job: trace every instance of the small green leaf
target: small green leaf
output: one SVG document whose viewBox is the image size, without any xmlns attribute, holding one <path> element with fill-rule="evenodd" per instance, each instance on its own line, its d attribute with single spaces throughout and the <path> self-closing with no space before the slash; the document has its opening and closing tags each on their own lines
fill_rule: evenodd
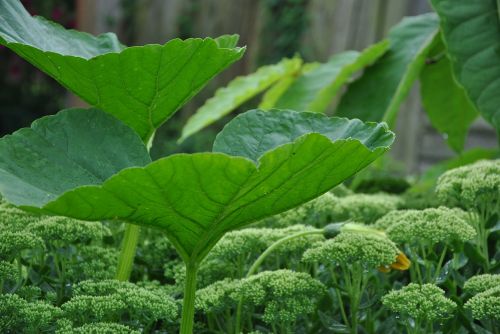
<svg viewBox="0 0 500 334">
<path fill-rule="evenodd" d="M 420 76 L 421 85 L 420 85 L 423 104 L 429 118 L 433 126 L 441 133 L 445 135 L 448 144 L 455 152 L 461 152 L 463 149 L 468 130 L 471 124 L 476 118 L 478 114 L 474 106 L 470 101 L 466 94 L 465 90 L 457 83 L 453 77 L 451 64 L 445 53 L 440 34 L 436 39 L 436 44 L 429 53 L 429 63 L 424 66 Z"/>
<path fill-rule="evenodd" d="M 394 123 L 401 104 L 406 97 L 414 81 L 418 76 L 423 66 L 432 41 L 438 33 L 438 20 L 434 12 L 418 16 L 405 18 L 390 31 L 388 38 L 391 44 L 389 51 L 371 66 L 366 69 L 363 76 L 348 86 L 348 90 L 341 100 L 336 115 L 352 118 L 357 118 L 367 121 L 387 121 L 391 127 Z"/>
<path fill-rule="evenodd" d="M 155 130 L 204 86 L 213 77 L 242 56 L 244 48 L 220 48 L 217 43 L 228 44 L 234 42 L 234 37 L 226 37 L 218 41 L 209 38 L 205 39 L 173 40 L 163 45 L 150 45 L 124 48 L 118 41 L 114 34 L 105 34 L 97 37 L 73 30 L 67 30 L 58 25 L 39 17 L 31 17 L 17 0 L 1 0 L 0 5 L 0 43 L 8 47 L 25 59 L 45 72 L 87 102 L 113 115 L 135 130 L 146 142 Z"/>
<path fill-rule="evenodd" d="M 215 40 L 217 44 L 220 48 L 226 48 L 230 49 L 236 47 L 239 40 L 239 35 L 235 34 L 231 34 L 233 35 L 223 35 L 216 38 L 215 39 Z"/>
<path fill-rule="evenodd" d="M 333 56 L 327 63 L 321 64 L 315 68 L 306 72 L 296 80 L 280 98 L 273 107 L 280 108 L 284 108 L 305 111 L 324 112 L 330 103 L 333 101 L 339 90 L 350 78 L 352 74 L 370 64 L 383 55 L 387 50 L 389 46 L 389 42 L 385 40 L 367 48 L 361 52 L 351 51 L 344 52 Z"/>
<path fill-rule="evenodd" d="M 96 109 L 69 109 L 60 112 L 56 115 L 42 118 L 34 122 L 30 128 L 24 128 L 11 135 L 7 135 L 0 140 L 0 193 L 13 204 L 18 205 L 42 206 L 53 200 L 63 193 L 82 185 L 99 184 L 121 170 L 135 166 L 143 166 L 151 162 L 149 155 L 139 136 L 131 129 L 111 116 Z"/>
<path fill-rule="evenodd" d="M 144 167 L 126 168 L 97 185 L 95 179 L 76 178 L 68 187 L 58 188 L 61 177 L 71 176 L 71 156 L 64 149 L 73 150 L 73 146 L 61 145 L 60 151 L 41 151 L 39 159 L 61 161 L 60 167 L 47 166 L 47 171 L 41 174 L 32 167 L 33 162 L 23 154 L 0 155 L 0 188 L 6 200 L 25 209 L 87 220 L 118 220 L 145 226 L 157 227 L 165 232 L 185 261 L 199 262 L 225 233 L 271 215 L 282 212 L 319 196 L 366 166 L 386 151 L 393 142 L 394 136 L 384 125 L 326 117 L 320 114 L 276 110 L 267 112 L 255 110 L 239 116 L 220 133 L 214 148 L 225 153 L 178 154 L 152 162 Z M 78 165 L 98 164 L 96 157 L 102 157 L 106 153 L 115 156 L 129 156 L 126 149 L 100 153 L 101 148 L 92 141 L 81 156 Z M 0 140 L 2 147 L 21 147 L 41 139 L 25 136 L 26 130 L 21 130 L 18 134 Z M 79 128 L 81 120 L 67 116 L 67 111 L 54 116 L 58 128 Z M 105 124 L 111 138 L 95 138 L 107 146 L 115 142 L 112 127 L 124 127 L 115 119 L 115 125 Z M 54 138 L 62 137 L 62 142 L 73 142 L 72 132 L 52 132 Z M 91 138 L 103 132 L 101 128 L 87 126 L 86 136 Z M 42 191 L 46 188 L 54 195 L 47 198 L 33 197 L 33 190 Z M 35 179 L 39 181 L 31 187 L 25 187 L 26 182 Z M 226 145 L 234 142 L 235 151 Z M 264 124 L 265 130 L 255 131 Z M 47 117 L 39 121 L 46 125 Z M 277 123 L 282 125 L 272 129 Z M 33 150 L 41 149 L 35 145 Z"/>
<path fill-rule="evenodd" d="M 215 96 L 206 101 L 188 121 L 182 131 L 182 135 L 179 141 L 183 140 L 226 115 L 246 101 L 260 93 L 277 81 L 291 73 L 295 72 L 300 68 L 302 61 L 297 58 L 292 59 L 284 59 L 280 62 L 276 64 L 261 67 L 255 72 L 246 76 L 240 76 L 233 80 L 225 87 L 221 88 L 216 91 Z"/>
</svg>

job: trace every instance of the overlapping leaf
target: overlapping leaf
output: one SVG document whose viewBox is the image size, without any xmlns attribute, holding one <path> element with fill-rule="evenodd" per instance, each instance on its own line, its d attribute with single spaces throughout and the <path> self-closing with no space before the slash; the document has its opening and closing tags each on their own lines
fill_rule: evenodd
<svg viewBox="0 0 500 334">
<path fill-rule="evenodd" d="M 453 77 L 451 63 L 445 53 L 440 35 L 428 56 L 429 62 L 422 70 L 420 77 L 421 84 L 420 84 L 422 100 L 425 110 L 433 126 L 441 133 L 446 136 L 446 140 L 449 146 L 457 152 L 461 152 L 471 123 L 475 120 L 478 114 L 474 106 L 470 101 L 464 89 L 457 83 Z"/>
<path fill-rule="evenodd" d="M 221 88 L 216 91 L 215 96 L 206 101 L 188 121 L 182 131 L 180 141 L 183 140 L 226 115 L 246 101 L 260 93 L 280 79 L 299 70 L 301 65 L 301 60 L 297 58 L 292 59 L 284 59 L 280 62 L 276 64 L 261 67 L 255 72 L 246 76 L 240 76 L 233 80 L 225 87 Z"/>
<path fill-rule="evenodd" d="M 353 51 L 348 51 L 335 55 L 327 62 L 318 66 L 311 70 L 306 72 L 296 80 L 291 85 L 281 96 L 273 107 L 305 111 L 324 112 L 330 103 L 333 101 L 339 90 L 355 72 L 369 65 L 375 61 L 387 51 L 389 44 L 387 40 L 384 40 L 367 48 L 361 52 Z"/>
<path fill-rule="evenodd" d="M 440 17 L 444 39 L 453 67 L 456 78 L 465 89 L 468 95 L 483 117 L 496 128 L 500 134 L 500 59 L 499 55 L 500 45 L 500 23 L 498 1 L 490 0 L 475 1 L 463 0 L 432 0 L 432 5 Z"/>
<path fill-rule="evenodd" d="M 414 81 L 418 76 L 424 64 L 426 56 L 433 40 L 438 33 L 438 17 L 433 13 L 412 17 L 405 18 L 391 30 L 388 37 L 391 44 L 389 51 L 373 65 L 367 68 L 362 76 L 348 87 L 348 91 L 343 96 L 337 109 L 337 115 L 352 118 L 359 118 L 366 121 L 386 121 L 390 124 L 394 123 L 401 104 L 407 95 Z"/>
<path fill-rule="evenodd" d="M 180 154 L 161 159 L 144 166 L 148 159 L 138 137 L 134 138 L 134 132 L 104 113 L 96 110 L 87 112 L 63 111 L 53 117 L 44 118 L 36 122 L 31 129 L 24 129 L 0 140 L 0 190 L 7 201 L 27 209 L 88 220 L 118 219 L 137 224 L 156 227 L 165 231 L 185 261 L 200 261 L 225 232 L 240 227 L 267 216 L 282 212 L 322 194 L 363 168 L 387 150 L 395 137 L 385 125 L 338 118 L 329 118 L 320 114 L 277 110 L 266 112 L 255 110 L 236 117 L 218 136 L 214 148 L 215 153 Z M 125 137 L 132 145 L 128 149 L 121 144 Z M 91 120 L 84 122 L 81 115 L 92 115 Z M 121 151 L 110 152 L 110 147 L 121 147 Z M 38 159 L 44 163 L 38 165 L 32 163 Z M 116 173 L 117 169 L 136 165 L 131 167 Z M 115 174 L 103 182 L 104 177 Z M 100 173 L 95 177 L 89 174 Z"/>
<path fill-rule="evenodd" d="M 173 40 L 163 45 L 150 45 L 126 48 L 120 44 L 114 34 L 105 34 L 97 37 L 73 30 L 66 30 L 60 26 L 39 17 L 31 17 L 17 0 L 1 0 L 0 5 L 0 42 L 51 76 L 64 86 L 89 103 L 117 117 L 132 128 L 146 141 L 159 126 L 194 95 L 213 77 L 242 56 L 244 49 L 231 47 L 235 41 L 235 36 L 228 36 L 219 40 L 205 39 Z"/>
</svg>

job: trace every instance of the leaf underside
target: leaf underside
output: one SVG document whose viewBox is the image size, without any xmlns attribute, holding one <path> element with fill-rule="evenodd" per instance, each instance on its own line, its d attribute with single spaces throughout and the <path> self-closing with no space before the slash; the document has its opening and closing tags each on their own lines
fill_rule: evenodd
<svg viewBox="0 0 500 334">
<path fill-rule="evenodd" d="M 227 86 L 217 90 L 214 96 L 205 102 L 187 122 L 182 131 L 181 141 L 223 117 L 251 98 L 262 92 L 278 80 L 298 70 L 302 64 L 300 59 L 295 58 L 293 59 L 284 59 L 280 62 L 276 64 L 261 67 L 255 72 L 246 76 L 238 77 L 230 82 Z"/>
<path fill-rule="evenodd" d="M 395 121 L 400 105 L 404 100 L 424 65 L 426 56 L 433 40 L 438 33 L 439 23 L 437 17 L 433 12 L 414 17 L 409 17 L 404 19 L 390 31 L 388 38 L 391 44 L 390 50 L 371 66 L 367 68 L 362 76 L 351 84 L 341 100 L 337 109 L 336 115 L 352 118 L 358 118 L 365 121 L 386 121 L 392 126 Z"/>
<path fill-rule="evenodd" d="M 17 0 L 1 0 L 0 5 L 0 42 L 43 71 L 90 104 L 111 114 L 132 128 L 146 141 L 158 127 L 202 88 L 213 77 L 242 56 L 245 48 L 233 48 L 235 36 L 226 36 L 216 40 L 208 38 L 204 39 L 172 40 L 163 45 L 150 45 L 126 48 L 120 44 L 114 34 L 104 34 L 96 37 L 88 34 L 72 30 L 67 30 L 56 24 L 39 17 L 31 17 Z"/>
<path fill-rule="evenodd" d="M 140 139 L 133 131 L 106 113 L 95 110 L 65 110 L 54 116 L 45 117 L 35 122 L 31 129 L 23 129 L 0 140 L 0 191 L 6 200 L 25 209 L 86 220 L 116 219 L 140 225 L 157 227 L 165 231 L 185 261 L 202 259 L 224 233 L 270 215 L 282 212 L 320 195 L 366 166 L 389 148 L 395 136 L 382 124 L 365 124 L 357 120 L 330 118 L 320 114 L 275 110 L 267 112 L 256 110 L 240 115 L 220 133 L 214 146 L 218 153 L 178 154 L 147 164 L 150 160 Z M 264 124 L 262 131 L 256 130 Z"/>
<path fill-rule="evenodd" d="M 361 52 L 353 51 L 348 51 L 335 55 L 327 62 L 318 66 L 310 71 L 306 72 L 295 80 L 273 106 L 277 108 L 305 111 L 324 112 L 334 99 L 341 87 L 351 78 L 352 74 L 377 60 L 380 57 L 387 51 L 389 44 L 387 40 L 384 40 L 367 48 Z"/>
<path fill-rule="evenodd" d="M 459 0 L 431 0 L 432 4 L 441 19 L 441 26 L 447 51 L 450 57 L 456 79 L 465 89 L 469 97 L 483 117 L 500 133 L 500 60 L 499 56 L 500 44 L 500 25 L 498 1 L 490 0 L 477 1 Z"/>
</svg>

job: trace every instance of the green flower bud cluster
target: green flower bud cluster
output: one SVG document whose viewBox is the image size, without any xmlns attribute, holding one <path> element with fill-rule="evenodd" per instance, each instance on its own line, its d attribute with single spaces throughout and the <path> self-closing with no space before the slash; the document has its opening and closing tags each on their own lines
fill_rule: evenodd
<svg viewBox="0 0 500 334">
<path fill-rule="evenodd" d="M 108 228 L 104 227 L 102 223 L 98 222 L 86 222 L 63 217 L 48 217 L 31 223 L 26 227 L 25 231 L 36 235 L 44 240 L 49 245 L 53 245 L 57 247 L 62 247 L 77 243 L 87 243 L 93 240 L 99 240 L 103 237 L 111 234 Z"/>
<path fill-rule="evenodd" d="M 381 266 L 388 266 L 394 262 L 400 252 L 394 243 L 387 238 L 376 234 L 352 232 L 341 232 L 339 235 L 332 239 L 317 243 L 305 252 L 302 259 L 307 262 L 332 263 L 339 265 L 361 264 L 364 268 L 377 268 Z"/>
<path fill-rule="evenodd" d="M 196 299 L 196 308 L 208 312 L 216 312 L 235 307 L 239 300 L 242 299 L 245 307 L 256 306 L 264 307 L 262 318 L 267 324 L 280 323 L 293 323 L 302 315 L 309 314 L 315 311 L 317 301 L 325 292 L 324 285 L 307 274 L 286 270 L 278 270 L 276 271 L 265 271 L 241 280 L 232 280 L 228 279 L 214 283 L 198 291 Z"/>
<path fill-rule="evenodd" d="M 390 239 L 397 243 L 418 244 L 422 243 L 429 244 L 460 242 L 464 242 L 473 239 L 476 234 L 474 228 L 469 225 L 465 218 L 466 213 L 458 209 L 451 209 L 443 207 L 420 210 L 403 210 L 390 212 L 375 223 L 375 227 L 380 229 L 385 230 Z"/>
<path fill-rule="evenodd" d="M 490 214 L 499 213 L 500 209 L 500 160 L 484 160 L 472 164 L 450 170 L 443 174 L 438 180 L 436 188 L 436 192 L 441 200 L 446 203 L 453 206 L 458 206 L 473 210 L 489 210 Z"/>
<path fill-rule="evenodd" d="M 61 306 L 67 318 L 72 320 L 73 324 L 80 325 L 91 322 L 112 322 L 121 321 L 129 324 L 133 327 L 140 325 L 147 326 L 157 321 L 174 321 L 178 315 L 178 306 L 175 300 L 166 294 L 163 294 L 149 290 L 128 282 L 122 282 L 115 280 L 105 280 L 100 282 L 88 281 L 84 281 L 75 285 L 73 291 L 74 297 Z"/>
<path fill-rule="evenodd" d="M 465 308 L 471 310 L 474 319 L 483 319 L 500 320 L 500 274 L 484 274 L 482 275 L 474 276 L 467 281 L 464 286 L 464 290 L 475 295 L 464 304 Z"/>
<path fill-rule="evenodd" d="M 400 196 L 380 193 L 378 194 L 355 194 L 336 199 L 332 207 L 332 216 L 334 221 L 345 221 L 350 220 L 370 224 L 374 222 L 379 218 L 391 211 L 398 209 L 402 202 Z"/>
<path fill-rule="evenodd" d="M 39 301 L 31 303 L 15 294 L 0 294 L 0 333 L 34 333 L 47 331 L 54 326 L 56 320 L 60 317 L 62 313 L 60 309 L 44 302 Z"/>
<path fill-rule="evenodd" d="M 96 334 L 138 334 L 142 332 L 134 330 L 127 326 L 115 323 L 103 322 L 94 323 L 86 324 L 82 326 L 73 328 L 71 322 L 65 319 L 58 322 L 58 329 L 55 334 L 85 334 L 89 333 Z"/>
<path fill-rule="evenodd" d="M 430 322 L 447 319 L 452 316 L 457 306 L 455 302 L 448 298 L 446 298 L 442 289 L 433 284 L 424 284 L 422 285 L 411 283 L 399 290 L 394 290 L 382 297 L 382 304 L 392 311 L 406 317 Z"/>
</svg>

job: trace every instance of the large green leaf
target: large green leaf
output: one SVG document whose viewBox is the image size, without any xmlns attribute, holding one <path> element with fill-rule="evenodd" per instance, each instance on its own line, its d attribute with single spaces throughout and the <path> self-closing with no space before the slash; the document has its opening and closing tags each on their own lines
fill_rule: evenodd
<svg viewBox="0 0 500 334">
<path fill-rule="evenodd" d="M 47 150 L 40 153 L 44 160 L 71 160 L 61 163 L 60 167 L 42 166 L 52 170 L 40 174 L 31 166 L 32 161 L 24 156 L 26 151 L 39 149 L 41 139 L 25 136 L 27 129 L 1 140 L 3 151 L 11 147 L 14 154 L 0 154 L 0 188 L 6 200 L 25 209 L 89 220 L 117 219 L 136 224 L 156 227 L 165 231 L 185 261 L 200 261 L 225 232 L 240 227 L 267 216 L 282 212 L 320 195 L 366 166 L 386 151 L 392 143 L 394 135 L 384 124 L 364 123 L 358 120 L 330 118 L 320 114 L 276 110 L 267 112 L 255 110 L 236 117 L 219 135 L 213 148 L 219 153 L 178 154 L 152 162 L 144 167 L 126 168 L 98 185 L 94 181 L 81 178 L 72 181 L 73 190 L 59 189 L 56 185 L 62 179 L 73 175 L 65 169 L 80 165 L 99 164 L 94 160 L 107 152 L 99 153 L 100 147 L 91 142 L 78 161 L 64 151 L 65 145 L 60 145 L 61 152 Z M 90 138 L 103 132 L 101 128 L 91 127 L 63 111 L 51 119 L 60 120 L 57 126 L 75 129 L 77 134 L 84 132 Z M 55 196 L 40 198 L 33 197 L 34 192 L 46 185 Z M 110 134 L 110 144 L 116 140 L 110 124 L 105 125 Z M 25 188 L 26 180 L 39 179 L 31 188 Z M 73 142 L 70 132 L 65 132 L 66 141 Z M 124 152 L 115 151 L 114 156 L 128 155 Z M 95 150 L 97 154 L 87 154 L 87 150 Z M 49 125 L 45 118 L 38 122 Z M 59 138 L 57 130 L 52 137 Z M 106 138 L 100 138 L 107 147 Z M 74 150 L 71 144 L 67 149 Z"/>
<path fill-rule="evenodd" d="M 432 124 L 438 131 L 444 135 L 449 146 L 457 152 L 462 152 L 470 124 L 475 120 L 478 114 L 474 106 L 470 101 L 464 89 L 457 83 L 453 77 L 451 64 L 445 53 L 440 34 L 436 39 L 435 45 L 429 53 L 429 62 L 424 67 L 420 76 L 420 85 L 423 104 L 426 111 Z"/>
<path fill-rule="evenodd" d="M 337 109 L 337 115 L 352 118 L 358 118 L 369 121 L 386 121 L 392 126 L 395 120 L 401 104 L 407 95 L 414 81 L 418 76 L 425 62 L 426 56 L 433 40 L 438 32 L 438 17 L 433 13 L 418 16 L 405 18 L 391 30 L 388 37 L 391 44 L 389 51 L 371 66 L 367 68 L 362 76 L 348 87 L 348 91 L 343 96 Z"/>
<path fill-rule="evenodd" d="M 187 122 L 182 131 L 180 141 L 182 141 L 191 135 L 218 120 L 232 111 L 246 101 L 265 90 L 280 79 L 299 70 L 302 62 L 298 57 L 291 59 L 284 59 L 279 63 L 262 67 L 252 74 L 238 77 L 230 82 L 226 87 L 221 88 L 216 91 L 215 96 L 206 101 Z"/>
<path fill-rule="evenodd" d="M 139 136 L 131 129 L 111 116 L 96 109 L 70 109 L 60 112 L 55 116 L 44 117 L 34 122 L 30 128 L 24 128 L 11 135 L 7 135 L 0 140 L 0 193 L 13 204 L 35 206 L 40 207 L 53 200 L 63 193 L 82 185 L 100 184 L 111 176 L 128 167 L 143 166 L 151 162 L 149 155 Z"/>
<path fill-rule="evenodd" d="M 333 101 L 339 90 L 354 73 L 359 70 L 372 63 L 386 52 L 389 46 L 389 42 L 385 40 L 367 48 L 361 52 L 353 51 L 349 51 L 334 55 L 328 62 L 320 65 L 310 71 L 308 71 L 298 78 L 279 99 L 274 106 L 277 108 L 286 108 L 304 111 L 324 112 L 330 103 Z"/>
<path fill-rule="evenodd" d="M 220 40 L 206 39 L 172 40 L 163 45 L 152 45 L 124 48 L 118 41 L 114 34 L 105 34 L 97 37 L 73 30 L 66 30 L 62 27 L 39 17 L 31 17 L 17 0 L 1 0 L 0 5 L 0 42 L 51 76 L 64 86 L 89 103 L 115 116 L 131 127 L 146 141 L 159 126 L 194 95 L 213 77 L 242 56 L 244 48 L 222 48 L 217 44 L 230 45 L 235 39 L 227 36 Z"/>
<path fill-rule="evenodd" d="M 500 25 L 498 1 L 492 0 L 480 0 L 475 1 L 465 0 L 431 0 L 432 4 L 439 16 L 446 46 L 451 60 L 456 78 L 465 89 L 468 95 L 483 117 L 496 128 L 497 132 L 500 132 L 500 50 Z"/>
</svg>

